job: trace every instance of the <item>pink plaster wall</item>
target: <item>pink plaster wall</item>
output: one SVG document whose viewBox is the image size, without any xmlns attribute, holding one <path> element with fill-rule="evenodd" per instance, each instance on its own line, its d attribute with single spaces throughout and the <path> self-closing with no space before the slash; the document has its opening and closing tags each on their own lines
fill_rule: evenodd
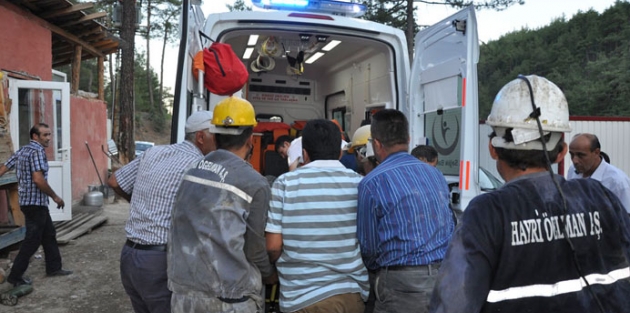
<svg viewBox="0 0 630 313">
<path fill-rule="evenodd" d="M 107 146 L 107 111 L 105 102 L 97 100 L 88 99 L 72 96 L 70 105 L 71 107 L 71 141 L 72 151 L 71 155 L 72 185 L 72 192 L 73 200 L 77 201 L 82 199 L 84 193 L 88 192 L 88 186 L 101 184 L 85 143 L 87 141 L 104 184 L 106 184 L 108 159 L 101 150 L 101 145 Z"/>
<path fill-rule="evenodd" d="M 38 77 L 42 80 L 48 81 L 52 79 L 52 38 L 51 31 L 44 27 L 45 23 L 35 16 L 17 7 L 5 0 L 0 0 L 0 69 L 15 71 Z"/>
<path fill-rule="evenodd" d="M 31 76 L 39 77 L 43 81 L 52 81 L 52 35 L 45 22 L 32 14 L 4 0 L 0 0 L 0 70 L 6 70 L 18 72 Z M 92 100 L 71 96 L 70 104 L 71 110 L 71 140 L 71 157 L 72 197 L 74 201 L 81 200 L 89 185 L 101 185 L 98 176 L 90 158 L 85 142 L 87 141 L 90 147 L 99 172 L 105 184 L 107 177 L 107 158 L 101 151 L 101 145 L 106 145 L 107 135 L 107 119 L 106 106 L 103 101 Z M 47 113 L 53 111 L 47 109 Z"/>
</svg>

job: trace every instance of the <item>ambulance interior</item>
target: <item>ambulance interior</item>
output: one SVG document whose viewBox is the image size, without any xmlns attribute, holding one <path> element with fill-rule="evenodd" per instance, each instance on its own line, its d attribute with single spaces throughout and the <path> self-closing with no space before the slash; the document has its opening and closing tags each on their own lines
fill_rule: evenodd
<svg viewBox="0 0 630 313">
<path fill-rule="evenodd" d="M 241 28 L 223 33 L 219 40 L 230 45 L 249 70 L 249 79 L 242 91 L 242 97 L 248 99 L 254 106 L 259 124 L 255 130 L 256 146 L 250 163 L 263 174 L 270 174 L 264 169 L 274 162 L 266 162 L 267 151 L 275 151 L 274 142 L 279 136 L 287 134 L 297 138 L 306 121 L 319 118 L 336 119 L 349 138 L 364 120 L 380 108 L 393 107 L 402 102 L 403 95 L 396 94 L 397 85 L 404 82 L 396 82 L 396 68 L 394 50 L 388 43 L 371 38 L 346 35 L 335 32 L 328 33 L 306 29 L 294 30 L 288 24 L 286 29 L 251 29 Z"/>
</svg>

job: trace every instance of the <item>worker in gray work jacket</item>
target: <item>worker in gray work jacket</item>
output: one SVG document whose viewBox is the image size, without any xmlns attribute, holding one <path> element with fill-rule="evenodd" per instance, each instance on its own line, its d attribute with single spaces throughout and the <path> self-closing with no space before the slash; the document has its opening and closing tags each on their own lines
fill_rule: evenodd
<svg viewBox="0 0 630 313">
<path fill-rule="evenodd" d="M 168 249 L 168 285 L 173 294 L 171 305 L 172 312 L 210 312 L 214 313 L 231 312 L 249 313 L 264 312 L 263 283 L 276 283 L 277 275 L 267 255 L 264 231 L 270 199 L 270 187 L 268 181 L 247 163 L 253 147 L 253 128 L 256 124 L 254 109 L 248 101 L 235 97 L 230 97 L 217 104 L 214 110 L 213 120 L 217 150 L 207 155 L 185 173 L 174 204 Z"/>
</svg>

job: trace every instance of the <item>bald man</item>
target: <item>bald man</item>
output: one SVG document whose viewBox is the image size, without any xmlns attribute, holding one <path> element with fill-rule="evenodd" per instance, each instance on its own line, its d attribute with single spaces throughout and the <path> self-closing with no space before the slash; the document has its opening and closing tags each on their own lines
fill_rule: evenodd
<svg viewBox="0 0 630 313">
<path fill-rule="evenodd" d="M 620 200 L 629 214 L 630 212 L 630 179 L 623 171 L 609 164 L 603 160 L 600 149 L 601 149 L 600 142 L 595 134 L 584 133 L 574 136 L 570 144 L 569 151 L 573 165 L 569 170 L 568 179 L 583 178 L 591 178 L 601 182 L 607 188 L 613 192 Z"/>
</svg>

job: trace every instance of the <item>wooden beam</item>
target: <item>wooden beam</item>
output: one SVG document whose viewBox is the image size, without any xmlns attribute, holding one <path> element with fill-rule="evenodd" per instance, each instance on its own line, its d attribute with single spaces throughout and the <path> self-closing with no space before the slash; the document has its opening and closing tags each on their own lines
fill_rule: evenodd
<svg viewBox="0 0 630 313">
<path fill-rule="evenodd" d="M 85 10 L 93 8 L 94 4 L 95 3 L 79 3 L 66 8 L 46 13 L 40 15 L 40 17 L 46 19 L 53 18 L 70 14 L 78 11 Z"/>
<path fill-rule="evenodd" d="M 104 100 L 104 57 L 98 57 L 97 65 L 98 73 L 98 99 L 100 100 Z"/>
<path fill-rule="evenodd" d="M 100 32 L 102 33 L 98 33 L 86 36 L 81 38 L 83 40 L 89 43 L 92 43 L 96 41 L 100 41 L 102 39 L 107 37 L 107 34 L 104 32 Z"/>
<path fill-rule="evenodd" d="M 90 35 L 95 33 L 106 32 L 103 28 L 102 26 L 96 26 L 94 27 L 81 32 L 75 33 L 76 36 L 80 38 Z"/>
<path fill-rule="evenodd" d="M 105 42 L 106 41 L 102 41 L 96 44 L 99 50 L 102 51 L 108 50 L 112 48 L 115 48 L 119 46 L 119 43 L 115 41 Z"/>
<path fill-rule="evenodd" d="M 57 26 L 50 23 L 48 23 L 48 27 L 52 32 L 56 34 L 77 45 L 81 45 L 82 47 L 93 55 L 97 57 L 104 56 L 98 49 L 96 49 L 88 43 L 72 34 Z"/>
<path fill-rule="evenodd" d="M 74 57 L 72 61 L 72 67 L 71 65 L 72 73 L 71 90 L 71 94 L 78 94 L 80 77 L 81 57 L 82 50 L 82 46 L 80 45 L 75 45 L 75 52 Z"/>
<path fill-rule="evenodd" d="M 20 5 L 21 4 L 29 9 L 33 12 L 37 12 L 39 9 L 37 5 L 33 5 L 30 1 L 25 1 L 24 0 L 20 1 Z"/>
<path fill-rule="evenodd" d="M 107 12 L 97 12 L 95 13 L 89 14 L 82 17 L 76 20 L 60 25 L 59 26 L 63 28 L 74 25 L 100 18 L 107 16 Z"/>
</svg>

